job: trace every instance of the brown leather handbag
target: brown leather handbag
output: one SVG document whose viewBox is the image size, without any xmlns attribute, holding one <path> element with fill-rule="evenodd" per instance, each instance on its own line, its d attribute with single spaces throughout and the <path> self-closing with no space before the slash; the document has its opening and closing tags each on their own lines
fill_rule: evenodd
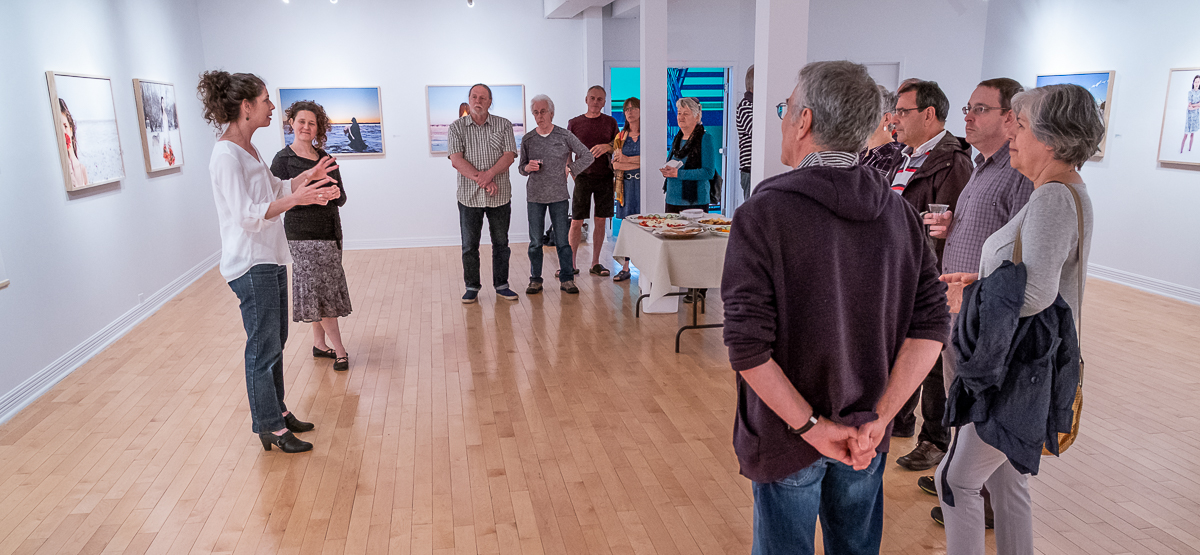
<svg viewBox="0 0 1200 555">
<path fill-rule="evenodd" d="M 1077 212 L 1078 230 L 1078 236 L 1079 240 L 1077 249 L 1080 259 L 1078 278 L 1080 299 L 1079 314 L 1080 362 L 1079 377 L 1074 401 L 1072 405 L 1073 413 L 1070 432 L 1064 433 L 1059 433 L 1058 441 L 1059 445 L 1059 453 L 1065 452 L 1075 441 L 1079 433 L 1083 401 L 1084 362 L 1082 358 L 1082 304 L 1084 279 L 1083 278 L 1083 261 L 1082 257 L 1083 249 L 1084 223 L 1080 196 L 1073 186 L 1064 184 L 1072 194 Z M 1021 262 L 1022 250 L 1021 235 L 1018 229 L 1013 251 L 1012 261 L 1015 265 Z M 1044 446 L 1042 452 L 1042 456 L 1049 456 L 1054 454 Z"/>
</svg>

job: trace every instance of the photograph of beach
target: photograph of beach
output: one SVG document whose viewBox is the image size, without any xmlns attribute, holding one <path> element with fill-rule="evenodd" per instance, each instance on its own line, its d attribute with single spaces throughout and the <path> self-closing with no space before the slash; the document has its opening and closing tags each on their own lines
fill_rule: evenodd
<svg viewBox="0 0 1200 555">
<path fill-rule="evenodd" d="M 1200 68 L 1170 69 L 1169 79 L 1159 146 L 1158 161 L 1162 163 L 1190 165 L 1200 167 L 1200 145 L 1196 145 L 1196 135 L 1200 134 Z"/>
<path fill-rule="evenodd" d="M 326 152 L 339 157 L 352 156 L 380 156 L 385 154 L 383 127 L 381 116 L 381 96 L 379 87 L 363 87 L 359 88 L 279 88 L 279 113 L 285 146 L 293 143 L 294 136 L 282 113 L 295 102 L 303 100 L 313 101 L 322 106 L 330 119 L 331 127 L 327 134 Z"/>
<path fill-rule="evenodd" d="M 467 101 L 471 85 L 439 86 L 427 85 L 427 108 L 429 125 L 430 151 L 431 155 L 445 155 L 448 151 L 448 129 L 451 123 L 467 114 Z M 493 94 L 493 100 L 489 113 L 508 119 L 512 124 L 518 149 L 525 131 L 525 102 L 523 85 L 489 85 Z"/>
<path fill-rule="evenodd" d="M 111 84 L 108 78 L 55 73 L 51 71 L 47 74 L 56 131 L 66 188 L 71 191 L 117 181 L 125 177 Z"/>
<path fill-rule="evenodd" d="M 1091 93 L 1096 102 L 1107 130 L 1111 105 L 1111 94 L 1115 72 L 1111 71 L 1105 72 L 1099 72 L 1053 75 L 1041 75 L 1037 77 L 1036 87 L 1058 84 L 1073 84 L 1081 86 Z M 1101 141 L 1099 151 L 1092 159 L 1104 157 L 1106 138 Z"/>
<path fill-rule="evenodd" d="M 141 135 L 147 172 L 154 172 L 181 167 L 184 160 L 174 88 L 171 84 L 134 79 L 135 92 L 139 117 L 142 123 Z"/>
</svg>

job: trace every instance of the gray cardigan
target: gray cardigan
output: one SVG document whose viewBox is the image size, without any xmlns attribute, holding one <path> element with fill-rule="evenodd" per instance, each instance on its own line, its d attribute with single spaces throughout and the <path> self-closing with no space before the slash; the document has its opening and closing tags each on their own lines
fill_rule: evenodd
<svg viewBox="0 0 1200 555">
<path fill-rule="evenodd" d="M 1007 223 L 985 241 L 981 255 L 980 276 L 985 278 L 1005 261 L 1011 259 L 1018 229 L 1022 238 L 1022 259 L 1027 271 L 1027 284 L 1025 290 L 1025 302 L 1019 314 L 1023 318 L 1037 314 L 1053 304 L 1058 294 L 1062 295 L 1070 307 L 1078 326 L 1082 293 L 1079 289 L 1078 276 L 1081 262 L 1085 273 L 1093 227 L 1093 212 L 1086 185 L 1074 185 L 1081 199 L 1084 222 L 1084 234 L 1082 260 L 1078 252 L 1078 222 L 1074 200 L 1066 185 L 1051 182 L 1035 189 L 1026 205 Z"/>
<path fill-rule="evenodd" d="M 544 137 L 539 134 L 535 128 L 524 135 L 520 149 L 518 172 L 528 178 L 526 186 L 528 202 L 546 204 L 568 200 L 570 196 L 567 187 L 566 171 L 572 152 L 578 158 L 569 164 L 572 175 L 578 175 L 593 163 L 594 158 L 590 151 L 575 135 L 563 128 L 555 126 L 550 134 Z M 540 170 L 531 173 L 526 171 L 529 160 L 541 160 Z"/>
</svg>

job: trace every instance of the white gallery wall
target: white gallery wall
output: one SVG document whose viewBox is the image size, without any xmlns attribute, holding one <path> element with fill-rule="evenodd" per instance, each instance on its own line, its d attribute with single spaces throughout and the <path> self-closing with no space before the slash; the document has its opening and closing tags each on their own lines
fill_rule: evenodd
<svg viewBox="0 0 1200 555">
<path fill-rule="evenodd" d="M 445 155 L 429 155 L 425 86 L 483 83 L 525 85 L 526 100 L 543 93 L 556 100 L 556 124 L 565 127 L 569 118 L 583 111 L 584 85 L 584 21 L 544 19 L 542 0 L 481 0 L 471 9 L 464 0 L 416 2 L 387 0 L 353 0 L 332 4 L 325 0 L 282 1 L 207 0 L 198 3 L 207 67 L 255 73 L 265 79 L 275 100 L 278 87 L 380 86 L 382 90 L 382 112 L 386 157 L 340 160 L 348 200 L 341 213 L 347 248 L 383 248 L 460 244 L 456 193 L 456 174 Z M 528 241 L 525 181 L 512 166 L 513 206 L 510 240 L 515 243 Z M 257 132 L 254 142 L 265 157 L 270 158 L 283 146 L 280 134 L 281 105 L 271 127 Z M 526 109 L 527 129 L 536 125 Z M 513 275 L 514 283 L 525 278 Z"/>
<path fill-rule="evenodd" d="M 1008 75 L 1030 86 L 1038 75 L 1116 70 L 1105 157 L 1101 162 L 1088 162 L 1082 170 L 1095 210 L 1094 233 L 1090 260 L 1091 274 L 1200 303 L 1200 251 L 1195 247 L 1200 233 L 1200 166 L 1191 170 L 1163 167 L 1156 162 L 1169 68 L 1200 67 L 1200 41 L 1194 0 L 1161 0 L 1153 2 L 1130 2 L 1119 0 L 1010 0 L 990 3 L 983 66 L 984 75 Z M 1168 137 L 1177 144 L 1183 136 Z"/>
<path fill-rule="evenodd" d="M 989 3 L 981 0 L 914 0 L 903 2 L 888 0 L 811 0 L 808 55 L 810 61 L 845 59 L 859 63 L 900 63 L 899 80 L 914 77 L 938 82 L 950 101 L 950 111 L 946 125 L 949 131 L 962 138 L 965 132 L 965 124 L 960 110 L 980 80 Z"/>
<path fill-rule="evenodd" d="M 10 286 L 0 291 L 0 416 L 0 421 L 10 415 L 14 403 L 35 393 L 144 316 L 215 261 L 220 247 L 206 161 L 215 138 L 200 124 L 201 110 L 194 94 L 194 77 L 205 66 L 192 0 L 41 0 L 37 2 L 0 2 L 0 105 L 5 106 L 7 133 L 2 141 L 5 161 L 0 166 L 0 249 Z M 45 70 L 111 77 L 126 178 L 120 182 L 70 194 L 65 192 L 46 80 Z M 132 84 L 133 77 L 175 83 L 186 158 L 184 168 L 150 176 L 145 172 Z"/>
</svg>

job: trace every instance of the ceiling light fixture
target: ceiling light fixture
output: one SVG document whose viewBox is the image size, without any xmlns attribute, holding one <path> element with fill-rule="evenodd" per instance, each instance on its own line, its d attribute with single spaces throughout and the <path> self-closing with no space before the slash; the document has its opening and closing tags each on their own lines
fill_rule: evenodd
<svg viewBox="0 0 1200 555">
<path fill-rule="evenodd" d="M 468 7 L 474 7 L 475 3 L 474 4 L 474 0 L 467 0 L 467 3 Z"/>
</svg>

